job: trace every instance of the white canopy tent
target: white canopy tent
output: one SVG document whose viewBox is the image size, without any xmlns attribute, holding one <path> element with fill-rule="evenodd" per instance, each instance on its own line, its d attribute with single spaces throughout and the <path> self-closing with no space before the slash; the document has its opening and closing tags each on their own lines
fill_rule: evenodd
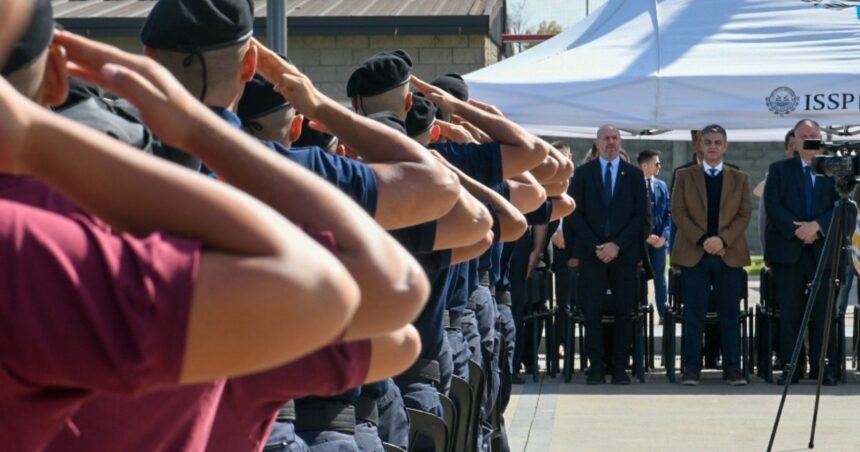
<svg viewBox="0 0 860 452">
<path fill-rule="evenodd" d="M 860 0 L 609 0 L 603 7 L 559 35 L 524 52 L 465 76 L 472 96 L 496 105 L 511 119 L 540 135 L 593 137 L 597 127 L 610 122 L 635 135 L 641 134 L 660 139 L 688 139 L 690 130 L 715 122 L 729 129 L 732 141 L 781 141 L 786 131 L 802 118 L 812 118 L 842 134 L 860 133 L 860 127 L 848 128 L 834 125 L 860 124 Z"/>
</svg>

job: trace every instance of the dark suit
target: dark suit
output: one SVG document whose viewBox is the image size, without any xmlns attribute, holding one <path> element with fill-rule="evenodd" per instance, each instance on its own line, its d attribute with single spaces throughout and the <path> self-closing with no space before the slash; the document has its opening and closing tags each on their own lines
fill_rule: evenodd
<svg viewBox="0 0 860 452">
<path fill-rule="evenodd" d="M 646 244 L 649 260 L 652 267 L 655 292 L 655 299 L 659 315 L 662 317 L 667 299 L 666 258 L 668 241 L 672 224 L 670 214 L 670 203 L 668 185 L 655 177 L 652 181 L 652 197 L 650 206 L 651 218 L 650 230 L 645 236 L 652 234 L 668 239 L 661 248 L 655 248 L 650 245 Z"/>
<path fill-rule="evenodd" d="M 578 207 L 570 218 L 576 236 L 573 246 L 573 256 L 579 259 L 579 280 L 589 282 L 578 286 L 579 298 L 582 302 L 586 321 L 586 345 L 592 371 L 601 374 L 605 371 L 602 322 L 607 289 L 611 289 L 614 307 L 615 321 L 612 360 L 612 371 L 619 374 L 626 368 L 632 336 L 631 316 L 636 296 L 636 283 L 641 259 L 648 204 L 643 173 L 640 169 L 620 159 L 610 204 L 606 205 L 604 199 L 604 185 L 599 158 L 579 167 L 574 174 L 571 191 Z M 613 241 L 619 248 L 618 257 L 607 265 L 596 257 L 596 246 Z"/>
<path fill-rule="evenodd" d="M 765 260 L 771 265 L 774 277 L 775 300 L 778 304 L 781 312 L 780 327 L 780 357 L 783 363 L 788 363 L 801 327 L 800 323 L 807 299 L 803 289 L 812 281 L 824 244 L 823 236 L 827 233 L 837 196 L 832 178 L 816 176 L 812 197 L 812 210 L 807 214 L 805 198 L 805 183 L 802 164 L 799 156 L 773 163 L 770 167 L 765 185 L 764 204 L 767 212 Z M 821 290 L 814 306 L 810 328 L 810 362 L 816 367 L 820 354 L 826 306 L 826 290 Z M 811 245 L 806 245 L 794 235 L 796 228 L 794 221 L 816 221 L 820 227 L 822 236 Z M 835 328 L 833 334 L 830 344 L 835 344 Z M 828 271 L 825 275 L 825 281 L 829 280 Z M 837 356 L 833 352 L 831 360 Z M 832 346 L 830 350 L 835 351 L 836 347 Z"/>
</svg>

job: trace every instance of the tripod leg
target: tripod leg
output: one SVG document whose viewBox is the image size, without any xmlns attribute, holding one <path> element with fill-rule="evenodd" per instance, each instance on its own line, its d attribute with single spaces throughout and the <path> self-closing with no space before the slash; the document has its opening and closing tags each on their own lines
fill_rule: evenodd
<svg viewBox="0 0 860 452">
<path fill-rule="evenodd" d="M 814 303 L 822 284 L 825 264 L 833 260 L 833 253 L 838 253 L 840 249 L 840 241 L 833 232 L 839 227 L 840 221 L 844 224 L 844 211 L 847 201 L 841 197 L 836 206 L 836 211 L 831 221 L 825 241 L 824 247 L 813 278 L 813 286 L 810 292 L 801 322 L 801 331 L 797 338 L 790 362 L 787 366 L 789 372 L 785 379 L 785 383 L 778 410 L 772 430 L 768 446 L 768 452 L 772 451 L 773 445 L 790 385 L 794 375 L 801 347 L 806 335 L 806 327 L 811 316 Z"/>
<path fill-rule="evenodd" d="M 808 447 L 813 449 L 819 406 L 821 388 L 825 371 L 824 363 L 828 352 L 831 330 L 837 298 L 833 283 L 828 286 L 827 308 L 824 323 L 824 329 L 819 360 L 819 370 L 811 431 Z M 836 274 L 840 281 L 845 277 L 842 268 L 843 247 L 846 241 L 845 232 L 846 223 L 852 205 L 844 200 L 841 200 L 834 219 L 836 220 L 835 231 L 829 231 L 835 238 L 836 246 L 833 254 L 831 271 Z M 857 209 L 853 209 L 855 216 Z"/>
</svg>

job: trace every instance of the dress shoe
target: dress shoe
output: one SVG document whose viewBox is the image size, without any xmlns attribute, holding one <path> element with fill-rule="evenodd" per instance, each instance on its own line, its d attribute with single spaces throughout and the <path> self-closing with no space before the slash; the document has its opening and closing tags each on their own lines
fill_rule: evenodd
<svg viewBox="0 0 860 452">
<path fill-rule="evenodd" d="M 700 376 L 700 372 L 693 370 L 689 370 L 682 373 L 681 384 L 687 386 L 695 386 L 699 384 Z"/>
<path fill-rule="evenodd" d="M 785 385 L 789 371 L 786 369 L 784 369 L 781 376 L 779 378 L 776 383 L 778 385 Z M 791 384 L 798 384 L 801 377 L 801 372 L 797 371 L 792 377 Z"/>
<path fill-rule="evenodd" d="M 743 375 L 738 369 L 732 369 L 724 372 L 724 378 L 730 385 L 735 386 L 743 386 L 748 384 L 747 380 L 743 376 Z"/>
<path fill-rule="evenodd" d="M 605 384 L 605 375 L 603 372 L 591 371 L 588 374 L 586 382 L 589 385 L 600 385 Z"/>
<path fill-rule="evenodd" d="M 624 371 L 613 374 L 611 382 L 615 385 L 631 385 L 631 380 L 628 374 Z"/>
<path fill-rule="evenodd" d="M 514 384 L 521 385 L 526 383 L 525 379 L 523 378 L 521 374 L 515 374 L 511 376 L 511 383 Z"/>
<path fill-rule="evenodd" d="M 822 385 L 825 386 L 835 386 L 838 384 L 838 380 L 836 376 L 833 372 L 826 371 L 823 377 L 822 381 Z"/>
</svg>

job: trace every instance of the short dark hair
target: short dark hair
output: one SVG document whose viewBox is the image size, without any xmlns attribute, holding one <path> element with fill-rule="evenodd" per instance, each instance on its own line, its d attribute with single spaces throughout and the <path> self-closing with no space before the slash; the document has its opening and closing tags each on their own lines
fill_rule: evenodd
<svg viewBox="0 0 860 452">
<path fill-rule="evenodd" d="M 696 141 L 701 133 L 701 130 L 697 130 L 693 129 L 694 130 L 690 130 L 691 137 L 691 141 Z"/>
<path fill-rule="evenodd" d="M 561 151 L 565 149 L 569 152 L 571 148 L 570 144 L 566 141 L 562 140 L 558 140 L 551 143 L 552 146 L 558 150 Z"/>
<path fill-rule="evenodd" d="M 704 127 L 701 131 L 702 136 L 709 133 L 718 133 L 722 135 L 724 139 L 727 139 L 727 134 L 725 129 L 721 126 L 717 124 L 711 124 Z"/>
<path fill-rule="evenodd" d="M 788 145 L 791 138 L 795 138 L 795 131 L 796 130 L 792 129 L 786 133 L 784 140 L 784 147 L 785 149 Z"/>
<path fill-rule="evenodd" d="M 792 131 L 796 133 L 796 131 L 799 127 L 805 123 L 807 123 L 812 125 L 820 131 L 822 129 L 821 128 L 818 122 L 812 119 L 801 119 L 801 120 L 797 122 L 792 130 Z"/>
<path fill-rule="evenodd" d="M 650 160 L 655 157 L 657 157 L 661 155 L 660 151 L 652 149 L 645 149 L 638 154 L 637 161 L 640 165 Z"/>
</svg>

